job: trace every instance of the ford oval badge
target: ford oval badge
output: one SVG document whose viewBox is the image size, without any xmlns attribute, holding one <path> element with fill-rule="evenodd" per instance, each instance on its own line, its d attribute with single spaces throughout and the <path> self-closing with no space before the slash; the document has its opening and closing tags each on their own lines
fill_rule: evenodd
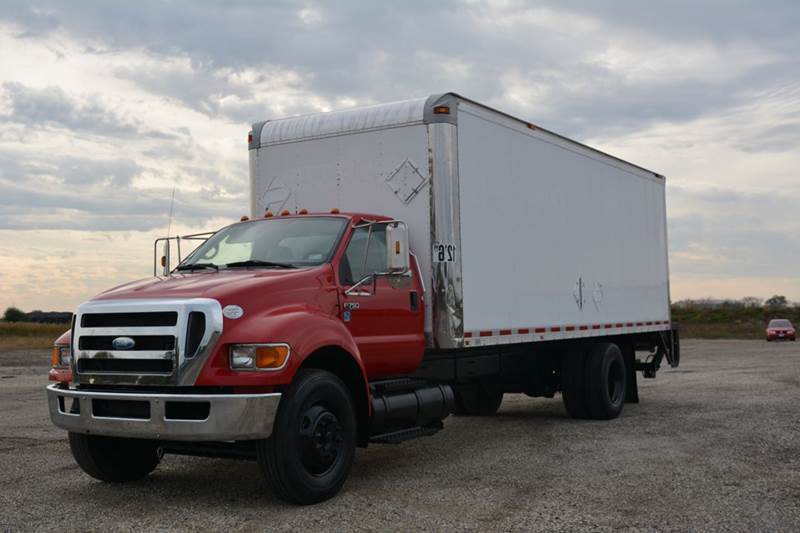
<svg viewBox="0 0 800 533">
<path fill-rule="evenodd" d="M 128 350 L 132 349 L 135 345 L 135 340 L 129 337 L 117 337 L 112 340 L 112 348 L 115 350 Z"/>
<path fill-rule="evenodd" d="M 222 312 L 224 317 L 231 319 L 237 319 L 243 316 L 244 310 L 240 306 L 236 305 L 228 305 L 223 308 Z"/>
</svg>

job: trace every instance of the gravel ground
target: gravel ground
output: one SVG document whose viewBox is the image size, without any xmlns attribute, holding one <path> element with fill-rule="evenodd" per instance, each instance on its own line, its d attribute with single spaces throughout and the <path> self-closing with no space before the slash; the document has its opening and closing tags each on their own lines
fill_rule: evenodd
<svg viewBox="0 0 800 533">
<path fill-rule="evenodd" d="M 491 418 L 448 418 L 444 432 L 397 446 L 377 445 L 358 451 L 355 464 L 341 495 L 314 507 L 292 507 L 275 500 L 253 462 L 168 456 L 147 480 L 127 485 L 103 484 L 84 475 L 72 461 L 64 433 L 49 424 L 44 391 L 49 354 L 45 353 L 0 353 L 0 531 L 33 530 L 403 530 L 509 530 L 800 531 L 800 343 L 769 344 L 755 341 L 688 341 L 684 342 L 681 368 L 661 371 L 657 380 L 640 380 L 641 404 L 627 404 L 620 419 L 608 422 L 569 420 L 560 401 L 508 395 L 498 415 Z"/>
</svg>

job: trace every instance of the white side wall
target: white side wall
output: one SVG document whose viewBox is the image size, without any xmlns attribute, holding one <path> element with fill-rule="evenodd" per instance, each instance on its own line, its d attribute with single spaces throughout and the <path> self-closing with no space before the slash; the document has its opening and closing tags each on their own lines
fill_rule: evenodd
<svg viewBox="0 0 800 533">
<path fill-rule="evenodd" d="M 540 131 L 531 130 L 519 122 L 477 106 L 462 102 L 458 114 L 458 146 L 459 160 L 462 264 L 465 331 L 625 322 L 669 320 L 669 306 L 665 220 L 664 180 L 641 170 Z M 576 303 L 578 277 L 584 282 L 582 308 Z"/>
</svg>

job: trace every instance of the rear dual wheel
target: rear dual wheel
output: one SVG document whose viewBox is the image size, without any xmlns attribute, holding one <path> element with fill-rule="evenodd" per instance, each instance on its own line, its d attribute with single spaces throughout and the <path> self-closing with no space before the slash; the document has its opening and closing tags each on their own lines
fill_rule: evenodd
<svg viewBox="0 0 800 533">
<path fill-rule="evenodd" d="M 593 346 L 589 353 L 577 352 L 565 354 L 562 365 L 562 395 L 565 407 L 570 416 L 574 418 L 611 419 L 618 417 L 623 409 L 627 383 L 627 377 L 624 359 L 618 345 L 611 343 L 600 343 Z"/>
<path fill-rule="evenodd" d="M 498 386 L 483 384 L 474 384 L 470 385 L 460 385 L 454 386 L 455 403 L 453 413 L 458 416 L 492 416 L 497 412 L 502 402 L 504 393 Z"/>
</svg>

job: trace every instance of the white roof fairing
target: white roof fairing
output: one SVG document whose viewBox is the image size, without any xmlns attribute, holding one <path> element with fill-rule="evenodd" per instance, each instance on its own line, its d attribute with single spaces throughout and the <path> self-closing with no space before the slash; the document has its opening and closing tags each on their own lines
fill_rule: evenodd
<svg viewBox="0 0 800 533">
<path fill-rule="evenodd" d="M 419 123 L 423 123 L 425 106 L 427 98 L 421 98 L 371 106 L 321 113 L 268 121 L 263 126 L 260 137 L 260 146 L 343 134 Z"/>
</svg>

